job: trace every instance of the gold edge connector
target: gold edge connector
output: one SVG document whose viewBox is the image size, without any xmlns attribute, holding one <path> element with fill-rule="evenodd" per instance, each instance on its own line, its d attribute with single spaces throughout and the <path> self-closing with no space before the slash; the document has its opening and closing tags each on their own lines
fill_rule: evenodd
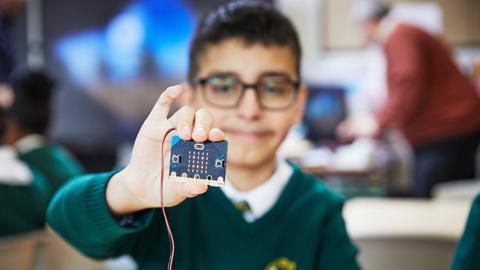
<svg viewBox="0 0 480 270">
<path fill-rule="evenodd" d="M 216 186 L 214 187 L 224 186 L 225 183 L 221 177 L 219 179 L 215 180 L 210 180 L 198 178 L 184 177 L 174 176 L 170 175 L 169 178 L 169 180 L 174 182 L 181 183 L 201 183 L 206 184 L 210 186 Z"/>
</svg>

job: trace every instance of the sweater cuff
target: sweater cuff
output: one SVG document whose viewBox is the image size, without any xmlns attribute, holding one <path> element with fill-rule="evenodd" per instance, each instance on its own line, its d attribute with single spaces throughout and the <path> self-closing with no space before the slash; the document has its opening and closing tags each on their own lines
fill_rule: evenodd
<svg viewBox="0 0 480 270">
<path fill-rule="evenodd" d="M 145 229 L 152 221 L 154 210 L 152 209 L 146 210 L 119 218 L 112 215 L 106 201 L 106 189 L 109 181 L 118 171 L 101 174 L 90 181 L 86 198 L 86 207 L 90 215 L 91 219 L 95 224 L 98 229 L 102 232 L 117 234 L 135 233 Z M 121 221 L 128 218 L 128 222 Z"/>
</svg>

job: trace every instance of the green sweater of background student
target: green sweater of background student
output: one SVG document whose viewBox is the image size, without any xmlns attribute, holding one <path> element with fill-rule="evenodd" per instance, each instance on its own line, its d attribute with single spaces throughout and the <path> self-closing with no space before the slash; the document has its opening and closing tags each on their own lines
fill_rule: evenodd
<svg viewBox="0 0 480 270">
<path fill-rule="evenodd" d="M 297 269 L 310 270 L 314 269 L 341 270 L 359 269 L 356 260 L 357 249 L 349 239 L 342 216 L 343 201 L 312 176 L 305 174 L 295 167 L 294 172 L 275 205 L 262 217 L 251 223 L 246 222 L 243 216 L 219 188 L 209 188 L 206 194 L 190 199 L 175 207 L 168 208 L 167 212 L 174 235 L 176 248 L 174 265 L 176 270 L 227 270 Z M 169 244 L 163 218 L 159 209 L 142 211 L 129 218 L 115 219 L 109 212 L 105 196 L 106 186 L 113 173 L 82 176 L 67 184 L 56 194 L 49 207 L 47 217 L 49 225 L 83 253 L 94 258 L 103 259 L 127 254 L 133 257 L 140 269 L 165 269 L 169 254 Z"/>
<path fill-rule="evenodd" d="M 32 150 L 24 152 L 20 152 L 18 156 L 20 160 L 24 161 L 30 167 L 39 171 L 44 175 L 51 187 L 52 192 L 51 196 L 64 184 L 69 180 L 83 173 L 83 169 L 81 166 L 66 150 L 59 146 L 52 144 L 46 144 Z"/>
<path fill-rule="evenodd" d="M 480 269 L 480 193 L 473 202 L 463 235 L 459 243 L 458 244 L 452 267 L 452 270 L 476 270 Z"/>
<path fill-rule="evenodd" d="M 0 237 L 8 236 L 43 229 L 45 225 L 45 219 L 49 198 L 52 192 L 50 186 L 42 175 L 35 171 L 32 171 L 32 182 L 28 184 L 22 185 L 0 184 Z"/>
<path fill-rule="evenodd" d="M 4 184 L 0 185 L 0 237 L 30 232 L 44 228 L 46 220 L 46 213 L 49 201 L 57 190 L 65 183 L 72 178 L 81 174 L 83 170 L 79 164 L 64 149 L 59 146 L 46 144 L 32 150 L 19 153 L 18 157 L 21 161 L 25 162 L 32 171 L 33 175 L 32 183 L 25 185 L 12 185 Z"/>
</svg>

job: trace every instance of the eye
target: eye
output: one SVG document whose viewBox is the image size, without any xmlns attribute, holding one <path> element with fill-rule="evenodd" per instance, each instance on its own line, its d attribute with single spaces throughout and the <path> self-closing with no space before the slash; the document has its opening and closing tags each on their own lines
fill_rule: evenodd
<svg viewBox="0 0 480 270">
<path fill-rule="evenodd" d="M 272 86 L 267 86 L 267 94 L 274 95 L 284 95 L 286 91 L 285 89 L 280 86 L 274 85 L 270 85 Z"/>
<path fill-rule="evenodd" d="M 262 88 L 265 92 L 265 94 L 270 95 L 279 96 L 286 95 L 288 92 L 289 85 L 284 83 L 284 82 L 273 80 L 268 80 L 263 83 L 263 87 Z"/>
<path fill-rule="evenodd" d="M 230 94 L 235 91 L 235 83 L 236 83 L 235 79 L 231 78 L 227 78 L 215 77 L 216 78 L 212 78 L 209 82 L 209 88 L 213 91 L 218 94 Z"/>
<path fill-rule="evenodd" d="M 220 86 L 216 86 L 214 90 L 219 94 L 228 94 L 232 93 L 234 89 L 232 89 L 234 88 L 228 85 L 222 85 Z"/>
<path fill-rule="evenodd" d="M 228 94 L 233 92 L 234 91 L 234 87 L 232 85 L 224 84 L 214 84 L 216 85 L 212 85 L 211 88 L 215 93 L 222 94 Z"/>
</svg>

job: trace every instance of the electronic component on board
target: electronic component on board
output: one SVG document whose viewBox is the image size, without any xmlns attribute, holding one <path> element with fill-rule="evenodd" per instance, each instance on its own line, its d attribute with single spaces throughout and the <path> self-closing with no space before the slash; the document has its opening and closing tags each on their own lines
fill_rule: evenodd
<svg viewBox="0 0 480 270">
<path fill-rule="evenodd" d="M 202 143 L 199 143 L 192 140 L 182 140 L 179 136 L 175 135 L 172 138 L 172 142 L 170 160 L 169 180 L 182 183 L 188 182 L 193 183 L 204 183 L 213 186 L 223 186 L 225 182 L 227 155 L 227 150 L 228 144 L 226 140 L 216 142 L 206 141 Z"/>
</svg>

